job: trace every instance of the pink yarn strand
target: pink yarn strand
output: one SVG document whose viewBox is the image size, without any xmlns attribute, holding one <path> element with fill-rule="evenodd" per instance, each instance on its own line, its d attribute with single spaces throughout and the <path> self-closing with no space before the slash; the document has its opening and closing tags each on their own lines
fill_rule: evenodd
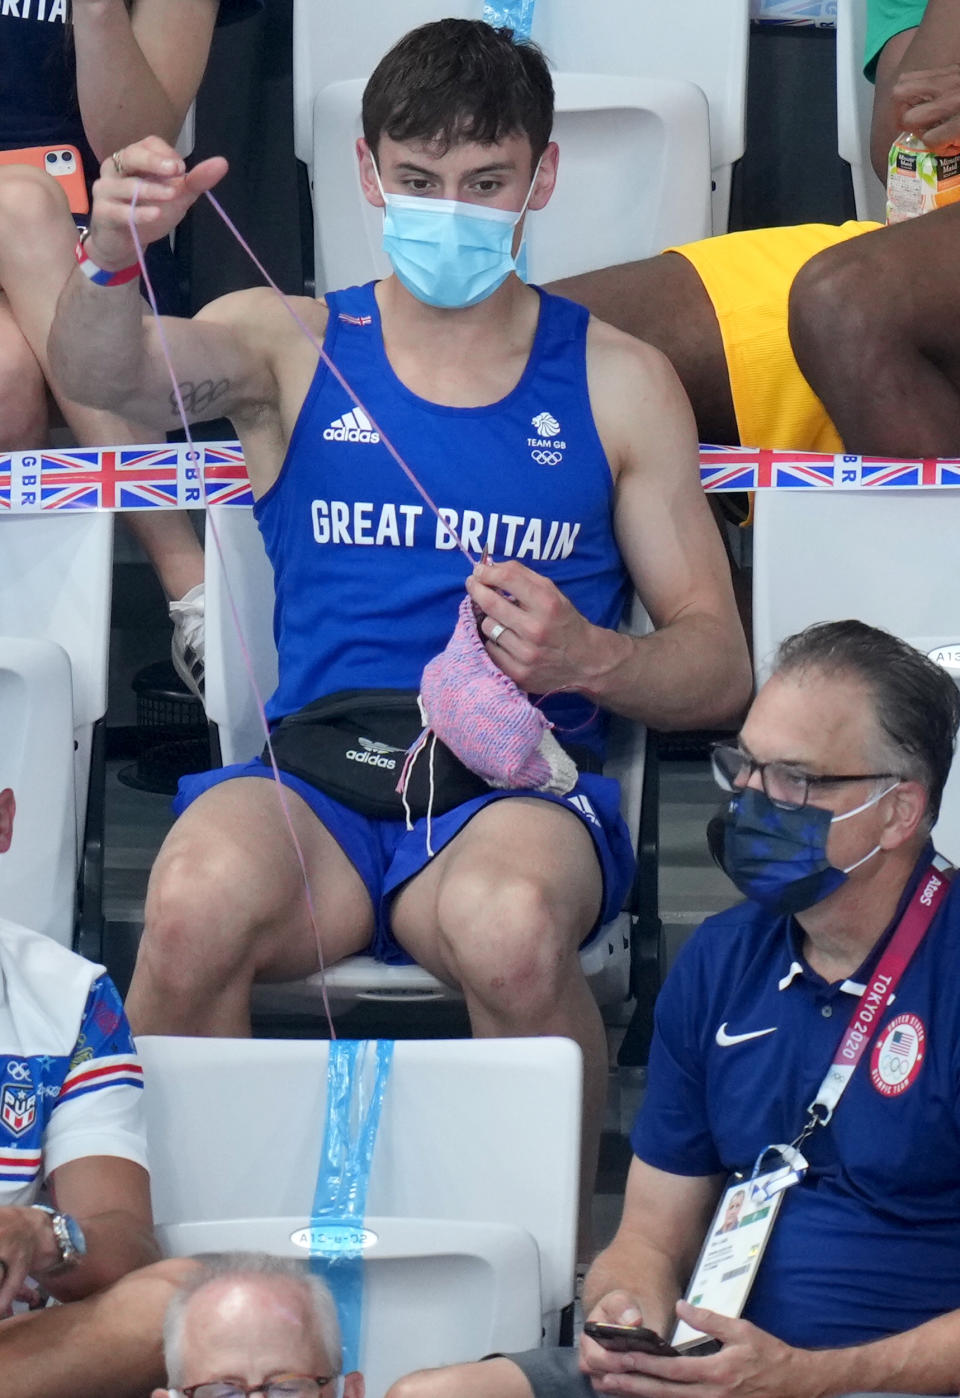
<svg viewBox="0 0 960 1398">
<path fill-rule="evenodd" d="M 327 992 L 323 950 L 304 852 L 294 826 L 275 756 L 264 702 L 256 678 L 252 658 L 244 636 L 234 592 L 227 571 L 224 554 L 213 512 L 206 508 L 206 494 L 202 454 L 196 453 L 168 339 L 163 324 L 134 216 L 141 183 L 137 182 L 131 203 L 129 224 L 162 352 L 172 385 L 178 412 L 188 445 L 198 461 L 203 489 L 203 497 L 208 525 L 211 529 L 223 576 L 231 615 L 239 642 L 243 662 L 260 717 L 273 777 L 285 823 L 295 851 L 305 895 L 309 918 L 315 938 L 321 982 L 322 1000 L 331 1040 L 337 1039 Z"/>
</svg>

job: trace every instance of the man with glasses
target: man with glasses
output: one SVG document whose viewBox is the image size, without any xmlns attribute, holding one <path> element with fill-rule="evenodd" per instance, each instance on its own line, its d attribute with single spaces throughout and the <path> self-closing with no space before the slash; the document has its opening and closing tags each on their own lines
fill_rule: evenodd
<svg viewBox="0 0 960 1398">
<path fill-rule="evenodd" d="M 960 893 L 933 868 L 930 835 L 952 759 L 960 712 L 960 696 L 949 676 L 904 642 L 857 621 L 818 624 L 786 641 L 735 742 L 716 749 L 713 768 L 727 799 L 712 832 L 712 847 L 748 901 L 707 920 L 682 951 L 658 1000 L 647 1093 L 632 1134 L 633 1153 L 620 1229 L 586 1276 L 583 1306 L 594 1323 L 649 1327 L 669 1339 L 677 1316 L 723 1345 L 716 1353 L 676 1356 L 609 1349 L 584 1335 L 578 1351 L 549 1350 L 409 1376 L 387 1398 L 534 1398 L 601 1393 L 654 1398 L 682 1384 L 685 1398 L 826 1398 L 862 1389 L 956 1393 L 960 1370 Z M 726 1317 L 682 1302 L 704 1238 L 718 1229 L 717 1205 L 732 1173 L 749 1176 L 767 1147 L 796 1142 L 806 1129 L 800 1180 L 786 1189 L 740 1319 Z M 807 1107 L 824 1096 L 838 1068 L 847 1087 L 813 1126 Z M 845 1074 L 844 1050 L 858 1034 L 863 1060 Z M 908 930 L 915 945 L 900 954 Z"/>
<path fill-rule="evenodd" d="M 164 1321 L 164 1353 L 170 1387 L 154 1389 L 153 1398 L 299 1398 L 364 1398 L 364 1380 L 356 1371 L 343 1376 L 340 1334 L 334 1302 L 327 1287 L 298 1263 L 264 1254 L 239 1253 L 207 1257 L 195 1266 L 188 1281 L 172 1298 Z"/>
</svg>

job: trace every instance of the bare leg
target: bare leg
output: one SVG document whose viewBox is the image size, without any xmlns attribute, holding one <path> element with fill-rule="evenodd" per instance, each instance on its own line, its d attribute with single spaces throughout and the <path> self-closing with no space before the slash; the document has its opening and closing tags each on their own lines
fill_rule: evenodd
<svg viewBox="0 0 960 1398">
<path fill-rule="evenodd" d="M 42 371 L 32 351 L 16 323 L 5 297 L 0 292 L 0 450 L 8 451 L 42 443 L 46 438 L 48 417 L 46 387 Z"/>
<path fill-rule="evenodd" d="M 0 1398 L 146 1398 L 153 1387 L 164 1382 L 160 1340 L 164 1311 L 176 1288 L 183 1284 L 193 1263 L 180 1259 L 158 1263 L 129 1274 L 107 1290 L 92 1297 L 0 1322 Z"/>
<path fill-rule="evenodd" d="M 835 423 L 847 449 L 855 453 L 894 456 L 951 456 L 960 454 L 960 335 L 957 330 L 960 278 L 955 249 L 960 230 L 960 207 L 954 206 L 832 246 L 811 259 L 797 274 L 790 295 L 790 336 L 798 364 Z"/>
<path fill-rule="evenodd" d="M 500 1357 L 481 1363 L 454 1365 L 437 1369 L 418 1371 L 395 1382 L 386 1393 L 385 1398 L 532 1398 L 531 1387 L 522 1371 L 507 1358 Z"/>
<path fill-rule="evenodd" d="M 558 281 L 547 289 L 587 306 L 596 317 L 660 349 L 670 359 L 693 406 L 701 441 L 730 445 L 740 444 L 719 324 L 713 306 L 693 265 L 680 254 L 667 254 Z"/>
<path fill-rule="evenodd" d="M 154 568 L 169 600 L 179 599 L 204 579 L 204 559 L 202 549 L 187 512 L 168 510 L 127 513 L 124 517 L 124 522 L 144 551 Z"/>
<path fill-rule="evenodd" d="M 210 789 L 185 811 L 164 842 L 151 874 L 146 903 L 145 926 L 127 1002 L 128 1014 L 136 1034 L 156 1033 L 243 1036 L 250 1033 L 250 991 L 255 979 L 287 980 L 302 977 L 318 970 L 318 953 L 296 854 L 272 780 L 240 777 Z M 326 963 L 332 963 L 367 945 L 372 929 L 372 907 L 364 884 L 340 848 L 306 804 L 292 791 L 284 790 L 289 812 L 305 857 Z"/>
<path fill-rule="evenodd" d="M 25 345 L 11 349 L 0 304 L 0 361 L 4 366 L 0 384 L 6 383 L 8 352 L 23 364 L 26 345 L 34 362 L 26 364 L 24 406 L 37 403 L 37 373 L 47 380 L 65 420 L 81 445 L 119 445 L 153 440 L 158 431 L 107 412 L 77 404 L 61 395 L 50 375 L 46 346 L 59 295 L 73 266 L 73 249 L 78 235 L 63 194 L 55 180 L 25 165 L 0 168 L 0 287 Z M 130 526 L 149 556 L 169 597 L 178 598 L 203 577 L 203 553 L 187 519 L 167 510 L 153 515 L 132 517 Z M 6 397 L 0 387 L 0 431 L 6 447 L 39 447 L 46 441 L 46 415 L 32 410 L 21 425 L 23 435 L 13 441 Z"/>
<path fill-rule="evenodd" d="M 442 979 L 462 988 L 474 1033 L 481 1037 L 561 1035 L 578 1042 L 584 1057 L 583 1143 L 581 1177 L 581 1250 L 588 1251 L 587 1224 L 594 1183 L 607 1083 L 606 1039 L 599 1010 L 582 974 L 577 949 L 596 919 L 601 897 L 601 876 L 590 836 L 578 818 L 554 803 L 514 798 L 489 804 L 397 895 L 392 921 L 396 938 L 415 959 Z"/>
</svg>

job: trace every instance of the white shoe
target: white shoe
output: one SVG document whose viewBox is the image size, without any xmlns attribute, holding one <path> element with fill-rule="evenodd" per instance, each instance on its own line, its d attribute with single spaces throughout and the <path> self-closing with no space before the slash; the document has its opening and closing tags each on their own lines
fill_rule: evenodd
<svg viewBox="0 0 960 1398">
<path fill-rule="evenodd" d="M 174 623 L 174 628 L 171 643 L 171 659 L 177 674 L 190 691 L 202 700 L 204 691 L 204 584 L 200 583 L 191 588 L 182 598 L 169 604 L 169 613 Z"/>
</svg>

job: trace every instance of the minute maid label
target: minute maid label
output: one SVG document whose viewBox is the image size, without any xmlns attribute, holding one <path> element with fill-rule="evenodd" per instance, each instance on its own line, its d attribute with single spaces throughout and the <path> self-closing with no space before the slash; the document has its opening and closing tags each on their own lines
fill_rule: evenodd
<svg viewBox="0 0 960 1398">
<path fill-rule="evenodd" d="M 887 224 L 901 222 L 960 200 L 960 154 L 937 155 L 928 149 L 918 137 L 902 132 L 891 147 L 888 163 L 887 198 Z"/>
</svg>

